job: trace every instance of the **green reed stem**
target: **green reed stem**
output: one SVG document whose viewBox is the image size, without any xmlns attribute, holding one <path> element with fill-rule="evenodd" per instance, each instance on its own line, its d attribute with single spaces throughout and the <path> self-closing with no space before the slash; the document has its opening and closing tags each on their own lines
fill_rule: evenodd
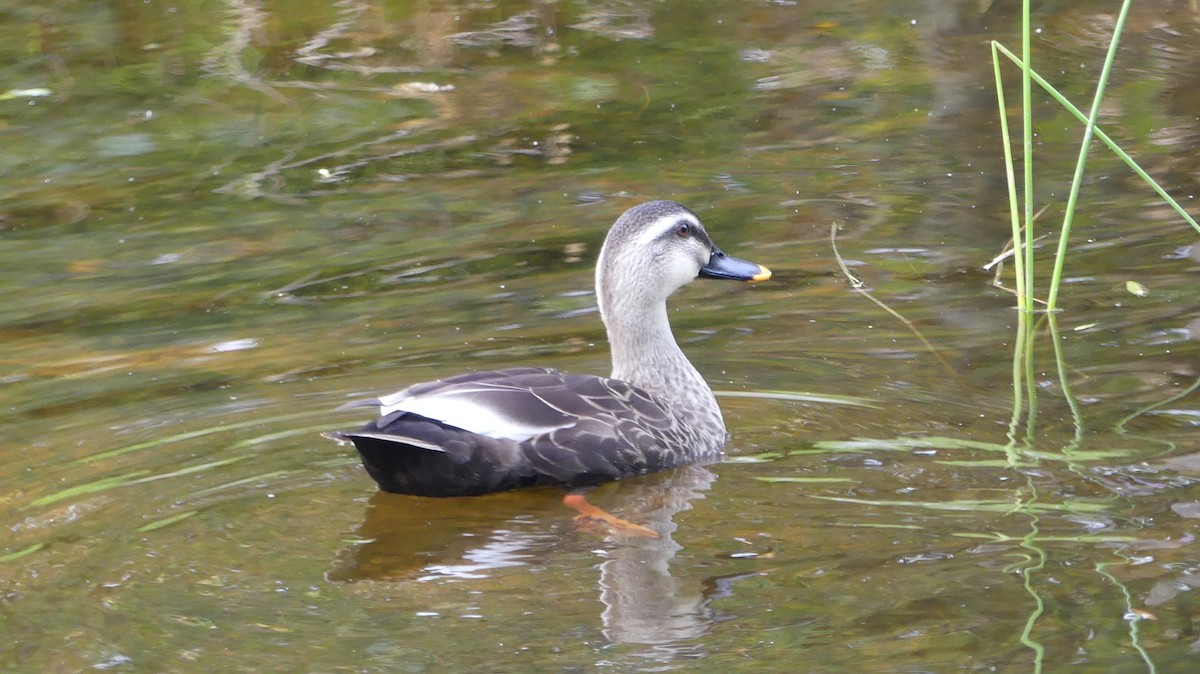
<svg viewBox="0 0 1200 674">
<path fill-rule="evenodd" d="M 1134 412 L 1120 419 L 1114 426 L 1113 431 L 1119 435 L 1124 435 L 1128 432 L 1125 428 L 1126 424 L 1136 418 L 1168 404 L 1172 403 L 1189 395 L 1193 392 L 1200 388 L 1200 378 L 1197 378 L 1191 385 L 1178 393 L 1165 399 L 1140 408 Z"/>
<path fill-rule="evenodd" d="M 1133 598 L 1127 586 L 1108 570 L 1108 567 L 1120 564 L 1128 565 L 1131 560 L 1121 551 L 1115 553 L 1122 557 L 1123 562 L 1099 562 L 1095 564 L 1096 570 L 1120 589 L 1124 599 L 1127 619 L 1129 623 L 1129 630 L 1130 644 L 1138 653 L 1147 666 L 1147 673 L 1152 674 L 1157 674 L 1157 667 L 1141 643 L 1138 626 L 1142 618 L 1136 613 Z"/>
<path fill-rule="evenodd" d="M 1066 258 L 1066 251 L 1075 209 L 1089 151 L 1101 105 L 1124 25 L 1128 15 L 1132 0 L 1124 0 L 1117 21 L 1093 99 L 1080 149 L 1064 216 L 1047 303 L 1047 310 L 1052 312 L 1056 310 L 1058 293 Z M 1030 63 L 1027 53 L 1024 59 L 1026 66 L 1023 71 L 1027 77 Z M 1024 4 L 1028 8 L 1028 0 Z"/>
<path fill-rule="evenodd" d="M 1026 348 L 1026 325 L 1028 317 L 1028 313 L 1022 304 L 1018 313 L 1018 326 L 1013 350 L 1012 373 L 1013 405 L 1007 435 L 1008 441 L 1005 445 L 1005 452 L 1009 468 L 1017 468 L 1021 463 L 1021 456 L 1017 449 L 1019 433 L 1018 429 L 1024 410 L 1023 385 L 1023 362 L 1028 354 Z M 1020 272 L 1016 272 L 1020 284 Z M 1020 295 L 1017 302 L 1022 303 Z M 1015 194 L 1011 192 L 1015 199 Z"/>
<path fill-rule="evenodd" d="M 1025 286 L 1030 296 L 1022 310 L 1032 312 L 1033 306 L 1031 299 L 1034 287 L 1033 254 L 1034 233 L 1033 228 L 1033 183 L 1034 169 L 1033 162 L 1031 76 L 1032 70 L 1031 51 L 1030 0 L 1022 0 L 1022 85 L 1024 196 L 1025 251 L 1026 257 L 1025 273 L 1026 279 Z M 1014 249 L 1018 246 L 1019 239 L 1014 239 Z"/>
<path fill-rule="evenodd" d="M 1100 128 L 1095 128 L 1095 135 L 1137 175 L 1145 182 L 1193 228 L 1200 232 L 1200 224 L 1147 173 Z M 1036 72 L 1032 72 L 1031 76 L 1037 84 L 1077 119 L 1086 124 L 1089 119 L 1060 92 Z M 1022 60 L 1001 44 L 997 43 L 993 47 L 1018 66 L 1022 65 Z"/>
<path fill-rule="evenodd" d="M 1033 575 L 1045 568 L 1047 557 L 1045 550 L 1040 545 L 1039 536 L 1039 517 L 1030 506 L 1037 501 L 1037 491 L 1032 476 L 1027 476 L 1027 486 L 1029 490 L 1030 498 L 1022 504 L 1021 511 L 1030 518 L 1029 529 L 1019 545 L 1031 553 L 1029 561 L 1038 560 L 1034 564 L 1023 566 L 1020 570 L 1023 580 L 1023 586 L 1034 602 L 1034 607 L 1028 617 L 1020 638 L 1021 643 L 1031 650 L 1034 655 L 1033 671 L 1038 674 L 1042 673 L 1045 653 L 1044 645 L 1032 637 L 1034 628 L 1045 610 L 1045 604 L 1033 582 Z"/>
<path fill-rule="evenodd" d="M 1062 346 L 1063 341 L 1057 323 L 1057 316 L 1051 312 L 1047 317 L 1050 338 L 1052 342 L 1060 387 L 1063 395 L 1071 411 L 1074 428 L 1074 434 L 1071 440 L 1062 448 L 1062 454 L 1070 470 L 1081 476 L 1086 480 L 1090 478 L 1090 472 L 1077 461 L 1077 453 L 1084 440 L 1085 425 L 1081 407 L 1071 387 Z"/>
<path fill-rule="evenodd" d="M 1021 242 L 1021 225 L 1020 212 L 1017 196 L 1015 174 L 1006 103 L 1003 86 L 998 49 L 1003 49 L 997 41 L 992 41 L 992 57 L 996 83 L 996 89 L 1003 146 L 1008 193 L 1013 245 L 1013 259 L 1018 307 L 1022 312 L 1029 310 L 1030 299 L 1025 284 L 1025 247 Z"/>
<path fill-rule="evenodd" d="M 1031 454 L 1033 447 L 1033 440 L 1036 436 L 1035 430 L 1038 419 L 1038 396 L 1035 356 L 1035 337 L 1043 323 L 1040 319 L 1035 323 L 1026 321 L 1025 345 L 1023 357 L 1024 373 L 1024 378 L 1028 399 L 1028 408 L 1025 439 L 1026 455 Z"/>
</svg>

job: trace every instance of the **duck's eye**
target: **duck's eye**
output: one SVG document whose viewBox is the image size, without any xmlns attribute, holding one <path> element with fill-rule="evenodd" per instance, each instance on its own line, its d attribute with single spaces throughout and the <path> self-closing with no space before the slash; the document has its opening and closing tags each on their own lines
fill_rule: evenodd
<svg viewBox="0 0 1200 674">
<path fill-rule="evenodd" d="M 690 226 L 685 222 L 681 222 L 676 225 L 675 230 L 676 235 L 680 237 L 687 237 L 691 232 Z"/>
</svg>

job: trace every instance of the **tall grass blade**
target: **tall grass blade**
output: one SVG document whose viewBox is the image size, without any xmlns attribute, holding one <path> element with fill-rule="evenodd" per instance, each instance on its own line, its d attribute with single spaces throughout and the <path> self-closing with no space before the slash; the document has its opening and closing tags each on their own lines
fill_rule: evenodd
<svg viewBox="0 0 1200 674">
<path fill-rule="evenodd" d="M 1022 0 L 1022 87 L 1024 199 L 1023 205 L 1025 230 L 1025 288 L 1032 296 L 1034 285 L 1033 258 L 1033 202 L 1034 198 L 1033 185 L 1034 180 L 1031 81 L 1032 64 L 1031 57 L 1031 37 L 1030 0 Z M 1032 310 L 1032 303 L 1026 302 L 1026 310 Z M 1014 239 L 1014 246 L 1018 245 Z"/>
<path fill-rule="evenodd" d="M 1001 131 L 1009 199 L 1010 214 L 1013 242 L 1013 259 L 1018 307 L 1023 312 L 1029 309 L 1027 303 L 1030 289 L 1026 289 L 1024 272 L 1025 262 L 1024 247 L 1021 240 L 1021 224 L 1011 143 L 1008 121 L 1007 107 L 1004 94 L 998 49 L 1002 48 L 996 41 L 992 41 L 992 54 Z"/>
<path fill-rule="evenodd" d="M 1137 175 L 1145 182 L 1193 228 L 1200 232 L 1200 224 L 1144 170 L 1100 128 L 1095 128 L 1095 135 Z M 1081 122 L 1087 123 L 1088 118 L 1058 90 L 1035 71 L 1030 74 L 1037 84 Z M 1021 66 L 1022 60 L 1001 44 L 996 43 L 994 47 L 1016 65 Z"/>
<path fill-rule="evenodd" d="M 1055 256 L 1055 263 L 1047 303 L 1047 310 L 1053 312 L 1057 307 L 1057 299 L 1066 259 L 1066 251 L 1078 197 L 1088 154 L 1112 66 L 1132 0 L 1124 0 L 1117 21 L 1093 99 L 1082 141 L 1065 212 L 1057 250 Z M 1029 64 L 1028 55 L 1026 55 L 1024 70 L 1028 76 Z"/>
</svg>

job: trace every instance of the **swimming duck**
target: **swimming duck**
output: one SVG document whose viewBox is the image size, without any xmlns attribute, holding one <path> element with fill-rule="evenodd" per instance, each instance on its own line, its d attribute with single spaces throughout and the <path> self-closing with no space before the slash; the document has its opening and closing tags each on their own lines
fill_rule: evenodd
<svg viewBox="0 0 1200 674">
<path fill-rule="evenodd" d="M 554 484 L 575 488 L 654 471 L 718 455 L 728 434 L 711 388 L 678 347 L 668 321 L 666 298 L 695 278 L 765 281 L 772 273 L 760 265 L 729 256 L 714 245 L 696 213 L 674 201 L 653 201 L 630 208 L 612 226 L 600 251 L 595 277 L 597 300 L 609 340 L 613 367 L 611 377 L 569 374 L 537 366 L 470 373 L 411 386 L 394 394 L 342 406 L 378 406 L 380 417 L 356 431 L 334 432 L 329 436 L 354 443 L 368 473 L 386 492 L 438 497 L 475 495 L 535 485 Z"/>
</svg>

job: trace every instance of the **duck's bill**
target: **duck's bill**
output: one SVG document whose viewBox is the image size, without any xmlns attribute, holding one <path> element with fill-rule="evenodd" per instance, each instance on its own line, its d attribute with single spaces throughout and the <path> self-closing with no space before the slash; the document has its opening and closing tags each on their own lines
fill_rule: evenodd
<svg viewBox="0 0 1200 674">
<path fill-rule="evenodd" d="M 714 249 L 709 261 L 699 272 L 699 277 L 704 278 L 734 280 L 750 282 L 767 281 L 771 276 L 771 270 L 752 262 L 727 255 L 718 249 Z"/>
</svg>

